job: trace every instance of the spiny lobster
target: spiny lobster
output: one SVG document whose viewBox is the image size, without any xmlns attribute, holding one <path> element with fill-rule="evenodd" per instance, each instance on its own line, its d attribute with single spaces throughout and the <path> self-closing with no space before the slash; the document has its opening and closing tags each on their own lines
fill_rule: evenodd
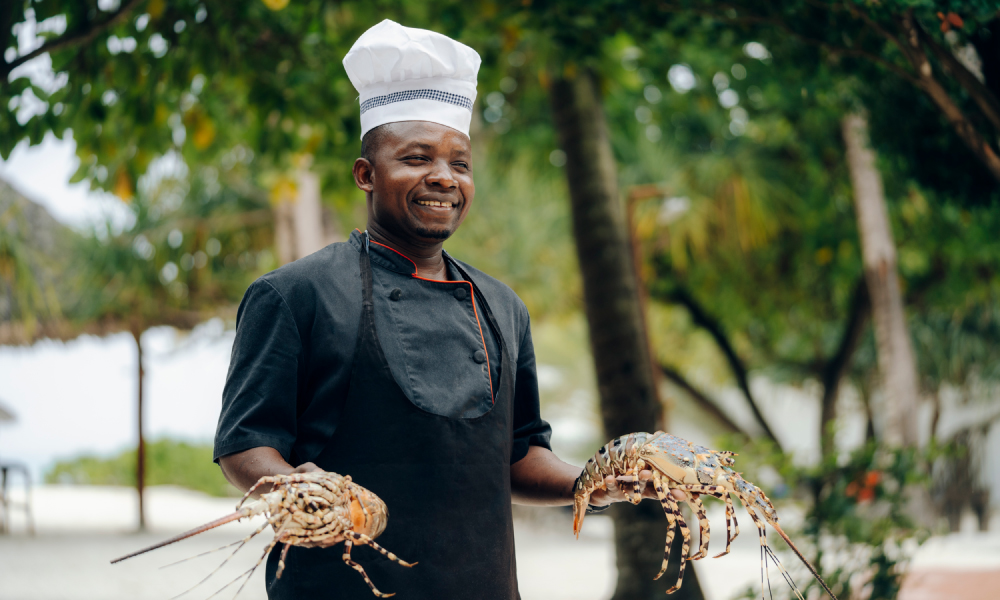
<svg viewBox="0 0 1000 600">
<path fill-rule="evenodd" d="M 360 565 L 350 558 L 352 545 L 367 545 L 398 564 L 411 568 L 418 563 L 407 563 L 374 542 L 387 526 L 388 512 L 383 501 L 372 492 L 353 482 L 350 477 L 331 472 L 310 472 L 287 475 L 264 476 L 246 493 L 238 504 L 236 512 L 154 545 L 113 560 L 112 564 L 179 541 L 227 523 L 262 514 L 266 515 L 267 521 L 245 538 L 220 549 L 239 544 L 235 551 L 204 579 L 187 591 L 192 590 L 209 579 L 251 539 L 270 525 L 276 534 L 256 564 L 220 590 L 246 577 L 236 594 L 238 596 L 254 572 L 277 544 L 284 543 L 275 578 L 281 578 L 289 546 L 344 541 L 343 561 L 359 573 L 376 596 L 383 598 L 395 595 L 382 593 L 376 588 Z M 261 494 L 259 500 L 247 502 L 248 498 L 260 485 L 273 484 L 272 491 Z"/>
<path fill-rule="evenodd" d="M 774 561 L 799 600 L 804 598 L 767 543 L 765 521 L 775 529 L 834 600 L 836 597 L 814 568 L 791 541 L 778 524 L 778 517 L 772 503 L 760 489 L 743 479 L 740 473 L 733 470 L 736 453 L 725 451 L 714 451 L 659 430 L 652 434 L 644 432 L 631 433 L 611 441 L 589 460 L 576 482 L 574 497 L 574 533 L 579 536 L 591 494 L 598 489 L 607 489 L 605 477 L 632 482 L 631 493 L 625 491 L 633 505 L 641 500 L 639 473 L 647 468 L 651 471 L 656 492 L 668 522 L 665 552 L 660 571 L 654 579 L 659 579 L 667 569 L 676 523 L 682 534 L 682 549 L 677 583 L 665 593 L 670 594 L 681 588 L 690 542 L 690 531 L 675 501 L 668 492 L 672 489 L 680 489 L 688 494 L 687 502 L 698 517 L 700 531 L 700 548 L 690 559 L 697 560 L 707 556 L 709 540 L 709 524 L 704 506 L 697 495 L 711 496 L 723 500 L 726 505 L 727 537 L 726 549 L 714 558 L 729 554 L 732 540 L 740 533 L 730 493 L 735 494 L 743 504 L 758 530 L 761 547 L 761 567 L 764 572 L 768 556 Z"/>
</svg>

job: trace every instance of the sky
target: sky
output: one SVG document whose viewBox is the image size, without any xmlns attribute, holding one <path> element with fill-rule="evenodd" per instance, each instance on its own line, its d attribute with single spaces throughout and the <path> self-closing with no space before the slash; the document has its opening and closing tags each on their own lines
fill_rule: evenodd
<svg viewBox="0 0 1000 600">
<path fill-rule="evenodd" d="M 71 184 L 67 183 L 79 165 L 72 134 L 68 133 L 62 141 L 51 134 L 46 135 L 41 144 L 31 147 L 24 141 L 17 145 L 7 161 L 0 161 L 0 178 L 6 181 L 25 196 L 46 208 L 52 216 L 64 224 L 80 229 L 92 224 L 104 222 L 106 216 L 123 213 L 120 201 L 109 193 L 91 191 L 86 183 Z"/>
</svg>

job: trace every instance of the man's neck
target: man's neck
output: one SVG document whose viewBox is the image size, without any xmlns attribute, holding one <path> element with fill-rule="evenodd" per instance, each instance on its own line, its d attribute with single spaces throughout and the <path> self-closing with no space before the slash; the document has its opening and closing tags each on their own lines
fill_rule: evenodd
<svg viewBox="0 0 1000 600">
<path fill-rule="evenodd" d="M 430 244 L 423 244 L 409 240 L 402 240 L 373 223 L 368 223 L 368 232 L 372 240 L 389 247 L 405 256 L 415 264 L 419 276 L 426 279 L 447 280 L 447 266 L 442 254 L 443 240 Z"/>
</svg>

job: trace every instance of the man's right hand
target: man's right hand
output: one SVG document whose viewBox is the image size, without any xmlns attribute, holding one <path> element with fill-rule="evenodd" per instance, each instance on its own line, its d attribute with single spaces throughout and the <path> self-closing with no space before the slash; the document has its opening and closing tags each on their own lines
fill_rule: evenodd
<svg viewBox="0 0 1000 600">
<path fill-rule="evenodd" d="M 219 461 L 222 470 L 228 481 L 244 492 L 254 485 L 261 477 L 271 475 L 287 475 L 299 473 L 324 472 L 315 463 L 309 462 L 293 467 L 283 459 L 278 451 L 269 447 L 259 447 L 223 457 Z M 339 544 L 345 540 L 341 535 L 316 543 L 295 544 L 304 547 L 329 547 Z M 259 486 L 253 496 L 258 496 L 271 490 L 271 486 Z"/>
<path fill-rule="evenodd" d="M 257 483 L 261 477 L 276 475 L 288 475 L 296 473 L 323 472 L 318 466 L 311 462 L 304 463 L 295 468 L 289 464 L 276 449 L 268 447 L 257 447 L 219 458 L 219 463 L 224 475 L 228 481 L 244 493 Z M 254 497 L 270 491 L 271 485 L 262 485 L 255 490 Z"/>
<path fill-rule="evenodd" d="M 320 468 L 312 462 L 306 462 L 293 469 L 292 473 L 301 473 L 320 472 L 324 472 L 324 470 Z"/>
</svg>

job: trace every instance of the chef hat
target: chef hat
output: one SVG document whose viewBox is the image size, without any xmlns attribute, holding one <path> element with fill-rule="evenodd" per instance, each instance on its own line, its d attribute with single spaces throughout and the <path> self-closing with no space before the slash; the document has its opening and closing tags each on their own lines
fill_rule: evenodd
<svg viewBox="0 0 1000 600">
<path fill-rule="evenodd" d="M 362 137 L 370 130 L 385 123 L 417 120 L 435 122 L 455 129 L 468 136 L 476 90 L 477 75 L 481 62 L 480 56 L 472 48 L 433 31 L 405 27 L 387 19 L 367 30 L 355 43 L 343 60 L 348 76 L 360 95 Z"/>
</svg>

